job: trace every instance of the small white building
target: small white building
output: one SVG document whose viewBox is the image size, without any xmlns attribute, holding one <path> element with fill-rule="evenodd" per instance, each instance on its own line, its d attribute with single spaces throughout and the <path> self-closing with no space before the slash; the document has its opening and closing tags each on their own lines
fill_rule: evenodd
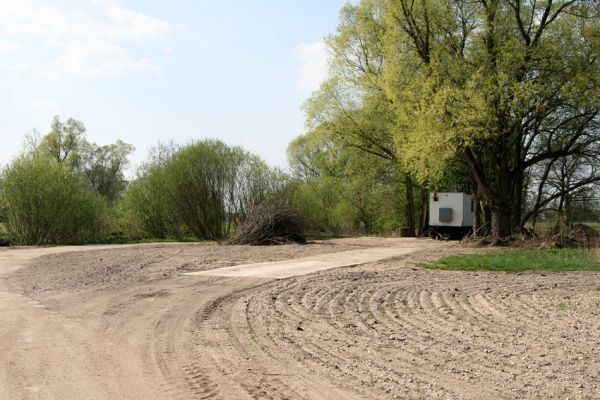
<svg viewBox="0 0 600 400">
<path fill-rule="evenodd" d="M 430 193 L 429 210 L 429 221 L 430 229 L 436 237 L 464 236 L 472 229 L 474 222 L 474 211 L 473 196 L 466 193 L 444 193 L 435 192 Z"/>
</svg>

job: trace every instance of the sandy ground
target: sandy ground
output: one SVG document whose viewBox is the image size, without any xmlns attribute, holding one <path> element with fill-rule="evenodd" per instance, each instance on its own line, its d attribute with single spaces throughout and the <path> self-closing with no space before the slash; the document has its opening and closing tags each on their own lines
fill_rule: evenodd
<svg viewBox="0 0 600 400">
<path fill-rule="evenodd" d="M 600 292 L 600 273 L 524 274 L 447 272 L 418 269 L 414 264 L 464 250 L 432 241 L 361 239 L 335 241 L 307 246 L 257 247 L 224 247 L 213 245 L 145 245 L 112 249 L 66 248 L 19 250 L 0 250 L 0 399 L 433 399 L 600 399 Z M 182 274 L 243 264 L 375 248 L 411 248 L 409 253 L 389 260 L 281 279 L 250 277 L 189 276 Z"/>
</svg>

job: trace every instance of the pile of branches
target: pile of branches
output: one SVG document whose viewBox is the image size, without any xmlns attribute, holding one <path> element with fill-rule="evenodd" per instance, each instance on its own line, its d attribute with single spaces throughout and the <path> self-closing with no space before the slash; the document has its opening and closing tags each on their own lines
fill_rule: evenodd
<svg viewBox="0 0 600 400">
<path fill-rule="evenodd" d="M 566 231 L 557 233 L 553 238 L 556 242 L 560 244 L 560 247 L 583 248 L 589 249 L 592 248 L 597 248 L 600 241 L 600 234 L 595 229 L 583 224 L 576 224 Z"/>
<path fill-rule="evenodd" d="M 296 243 L 302 244 L 306 243 L 306 239 L 304 235 L 305 221 L 297 211 L 287 204 L 280 202 L 267 202 L 255 206 L 247 218 L 238 228 L 234 236 L 228 240 L 227 244 L 232 245 L 276 245 Z"/>
</svg>

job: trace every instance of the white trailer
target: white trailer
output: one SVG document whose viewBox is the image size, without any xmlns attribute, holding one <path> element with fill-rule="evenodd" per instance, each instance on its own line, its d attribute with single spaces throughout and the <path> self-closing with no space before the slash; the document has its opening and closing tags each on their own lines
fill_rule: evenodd
<svg viewBox="0 0 600 400">
<path fill-rule="evenodd" d="M 433 237 L 444 239 L 456 238 L 459 239 L 468 234 L 472 229 L 474 222 L 474 211 L 473 196 L 466 193 L 444 193 L 434 192 L 430 193 L 429 210 L 429 220 L 430 232 Z"/>
</svg>

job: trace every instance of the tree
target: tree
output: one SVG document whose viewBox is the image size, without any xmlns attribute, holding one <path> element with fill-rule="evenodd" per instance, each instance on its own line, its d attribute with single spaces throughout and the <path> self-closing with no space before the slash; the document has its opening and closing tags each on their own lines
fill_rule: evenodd
<svg viewBox="0 0 600 400">
<path fill-rule="evenodd" d="M 100 146 L 86 139 L 86 128 L 82 122 L 69 117 L 63 124 L 57 115 L 52 121 L 51 130 L 48 134 L 42 137 L 35 131 L 26 137 L 25 149 L 24 154 L 42 158 L 62 164 L 71 171 L 81 176 L 90 190 L 96 192 L 112 204 L 122 195 L 126 183 L 124 172 L 129 163 L 128 158 L 134 150 L 133 146 L 120 140 L 113 144 Z"/>
<path fill-rule="evenodd" d="M 5 168 L 0 184 L 0 208 L 11 234 L 18 243 L 29 244 L 60 243 L 95 241 L 106 238 L 108 234 L 108 205 L 114 206 L 125 187 L 124 170 L 133 147 L 121 141 L 105 146 L 99 146 L 86 140 L 84 123 L 71 118 L 63 123 L 58 116 L 53 119 L 51 131 L 42 137 L 36 132 L 26 136 L 24 151 L 19 158 Z"/>
<path fill-rule="evenodd" d="M 324 130 L 317 130 L 296 138 L 288 148 L 288 159 L 294 173 L 301 181 L 294 198 L 296 207 L 304 212 L 311 229 L 316 232 L 349 233 L 360 231 L 371 233 L 381 233 L 395 231 L 402 227 L 404 222 L 403 207 L 405 200 L 401 180 L 396 176 L 398 172 L 395 164 L 351 146 L 347 146 L 344 141 L 336 140 Z"/>
<path fill-rule="evenodd" d="M 59 116 L 55 116 L 51 125 L 51 131 L 45 136 L 41 140 L 39 144 L 39 149 L 40 155 L 48 157 L 60 163 L 63 163 L 74 169 L 79 168 L 79 151 L 81 146 L 85 139 L 85 134 L 86 130 L 84 124 L 80 121 L 70 118 L 66 122 L 61 122 Z"/>
<path fill-rule="evenodd" d="M 89 188 L 93 191 L 104 197 L 110 203 L 114 203 L 122 194 L 125 189 L 127 182 L 124 175 L 124 170 L 129 163 L 128 159 L 135 147 L 122 141 L 118 140 L 115 144 L 100 146 L 94 143 L 84 142 L 80 145 L 80 164 L 79 168 Z"/>
<path fill-rule="evenodd" d="M 535 227 L 539 216 L 549 211 L 554 211 L 563 217 L 567 225 L 575 221 L 574 209 L 581 209 L 594 207 L 597 190 L 600 179 L 600 159 L 594 150 L 593 155 L 580 154 L 575 156 L 563 157 L 541 163 L 530 170 L 529 177 L 531 183 L 528 195 L 528 206 L 523 217 L 524 222 L 531 220 L 533 226 Z"/>
<path fill-rule="evenodd" d="M 331 51 L 332 57 L 329 78 L 321 88 L 305 105 L 308 121 L 308 126 L 311 131 L 325 131 L 332 137 L 348 146 L 358 149 L 366 154 L 380 158 L 383 164 L 392 165 L 398 171 L 395 176 L 404 189 L 404 219 L 409 231 L 414 235 L 417 228 L 416 222 L 426 211 L 416 207 L 414 196 L 414 181 L 412 175 L 399 163 L 394 135 L 395 119 L 393 104 L 386 92 L 384 76 L 386 68 L 385 40 L 387 28 L 382 18 L 383 2 L 374 0 L 366 0 L 355 6 L 347 4 L 342 10 L 337 34 L 328 38 L 327 43 Z M 419 198 L 426 194 L 426 188 L 421 185 Z"/>
<path fill-rule="evenodd" d="M 393 66 L 388 77 L 389 92 L 395 95 L 402 136 L 408 138 L 407 144 L 400 151 L 407 166 L 412 165 L 415 173 L 423 177 L 443 170 L 447 160 L 458 158 L 466 164 L 480 195 L 493 210 L 493 234 L 504 237 L 521 225 L 526 173 L 533 167 L 541 163 L 587 153 L 598 139 L 599 118 L 598 85 L 600 74 L 598 68 L 598 33 L 599 21 L 597 4 L 586 1 L 559 1 L 533 2 L 517 0 L 442 1 L 424 0 L 417 2 L 405 0 L 391 0 L 386 3 L 387 20 L 394 35 L 388 41 Z"/>
</svg>

